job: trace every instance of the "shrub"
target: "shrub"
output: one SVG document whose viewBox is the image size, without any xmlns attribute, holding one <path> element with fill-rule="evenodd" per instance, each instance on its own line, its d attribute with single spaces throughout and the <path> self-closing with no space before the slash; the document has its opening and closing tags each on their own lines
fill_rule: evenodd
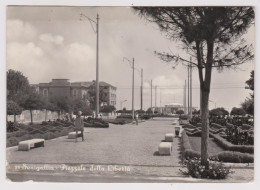
<svg viewBox="0 0 260 190">
<path fill-rule="evenodd" d="M 10 137 L 7 141 L 7 147 L 14 146 L 18 145 L 18 141 L 19 142 L 17 138 L 15 137 Z"/>
<path fill-rule="evenodd" d="M 27 134 L 23 136 L 22 136 L 16 139 L 18 139 L 18 142 L 27 140 L 35 138 L 31 135 Z"/>
<path fill-rule="evenodd" d="M 201 161 L 200 158 L 194 157 L 196 158 L 192 158 L 185 160 L 184 164 L 187 168 L 188 171 L 186 172 L 181 171 L 184 173 L 184 174 L 192 176 L 194 178 L 199 178 L 218 179 L 224 179 L 230 174 L 235 172 L 231 171 L 231 168 L 225 167 L 224 166 L 222 163 L 213 162 L 209 162 L 209 166 L 207 169 L 205 166 L 201 165 Z"/>
<path fill-rule="evenodd" d="M 43 134 L 37 133 L 33 135 L 33 139 L 34 138 L 44 139 L 44 138 Z"/>
<path fill-rule="evenodd" d="M 55 138 L 55 136 L 52 132 L 48 132 L 43 135 L 43 136 L 45 140 L 47 140 Z"/>
</svg>

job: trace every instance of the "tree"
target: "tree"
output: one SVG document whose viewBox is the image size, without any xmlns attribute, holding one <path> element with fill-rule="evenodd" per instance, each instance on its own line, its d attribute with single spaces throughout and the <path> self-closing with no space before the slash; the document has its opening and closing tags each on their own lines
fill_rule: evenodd
<svg viewBox="0 0 260 190">
<path fill-rule="evenodd" d="M 90 104 L 90 108 L 93 110 L 95 110 L 96 104 L 96 88 L 95 81 L 89 88 L 88 93 L 88 97 Z M 102 88 L 99 88 L 99 107 L 101 104 L 102 103 L 107 101 L 106 94 Z"/>
<path fill-rule="evenodd" d="M 213 68 L 222 69 L 225 67 L 235 67 L 252 59 L 253 58 L 252 47 L 245 44 L 245 42 L 241 37 L 252 23 L 254 22 L 254 11 L 252 7 L 135 7 L 134 9 L 142 16 L 146 18 L 148 21 L 156 23 L 159 27 L 166 35 L 171 40 L 178 40 L 182 42 L 183 48 L 190 57 L 197 60 L 193 61 L 176 55 L 173 52 L 169 53 L 162 53 L 156 52 L 160 59 L 167 62 L 182 63 L 186 66 L 190 64 L 198 69 L 200 85 L 200 92 L 201 96 L 200 105 L 202 124 L 201 147 L 201 161 L 203 165 L 208 166 L 208 151 L 209 129 L 209 114 L 208 105 L 210 90 L 212 71 Z"/>
<path fill-rule="evenodd" d="M 16 102 L 17 98 L 24 94 L 28 94 L 30 91 L 30 87 L 28 79 L 24 76 L 21 72 L 13 70 L 12 71 L 11 69 L 7 71 L 7 98 L 8 100 L 12 100 Z"/>
<path fill-rule="evenodd" d="M 43 107 L 45 110 L 45 121 L 47 121 L 47 113 L 48 109 L 50 111 L 56 111 L 57 109 L 56 105 L 53 103 L 48 100 L 50 99 L 44 99 L 43 102 Z"/>
<path fill-rule="evenodd" d="M 68 112 L 66 113 L 73 111 L 73 103 L 72 99 L 68 98 L 69 97 L 65 97 L 61 96 L 63 97 L 52 97 L 50 100 L 50 102 L 54 105 L 55 109 L 56 112 L 57 110 L 58 116 L 59 120 L 60 119 L 60 115 L 65 112 Z"/>
<path fill-rule="evenodd" d="M 146 112 L 148 114 L 152 114 L 153 113 L 151 108 L 148 108 Z"/>
<path fill-rule="evenodd" d="M 185 113 L 184 112 L 183 110 L 177 110 L 176 113 L 177 114 L 181 115 Z"/>
<path fill-rule="evenodd" d="M 100 112 L 106 113 L 110 113 L 116 110 L 116 108 L 112 105 L 108 105 L 106 106 L 102 106 Z"/>
<path fill-rule="evenodd" d="M 230 113 L 230 115 L 237 115 L 244 116 L 246 114 L 245 110 L 244 110 L 241 108 L 239 108 L 233 107 Z"/>
<path fill-rule="evenodd" d="M 86 117 L 84 116 L 92 115 L 92 111 L 89 106 L 87 102 L 83 100 L 77 99 L 76 98 L 73 102 L 73 111 L 76 116 L 79 110 L 80 111 L 81 111 L 83 116 Z"/>
<path fill-rule="evenodd" d="M 243 110 L 245 110 L 247 114 L 249 114 L 253 115 L 254 113 L 254 99 L 252 98 L 246 98 L 246 99 L 241 105 Z"/>
<path fill-rule="evenodd" d="M 223 108 L 217 108 L 210 110 L 209 115 L 214 116 L 222 116 L 229 115 L 229 112 Z"/>
<path fill-rule="evenodd" d="M 43 109 L 44 105 L 44 101 L 43 100 L 38 94 L 34 93 L 30 93 L 25 100 L 25 101 L 23 105 L 24 108 L 30 111 L 31 120 L 31 124 L 33 124 L 33 117 L 32 110 L 34 110 Z"/>
<path fill-rule="evenodd" d="M 16 123 L 16 115 L 20 115 L 22 112 L 22 108 L 15 102 L 11 100 L 8 100 L 7 103 L 7 115 L 14 115 L 14 123 Z"/>
<path fill-rule="evenodd" d="M 252 72 L 251 70 L 250 78 L 246 81 L 246 85 L 248 85 L 244 88 L 252 90 L 253 92 L 253 93 L 249 95 L 251 96 L 250 98 L 246 98 L 246 100 L 241 104 L 242 108 L 246 111 L 246 113 L 250 114 L 254 114 L 254 69 Z"/>
</svg>

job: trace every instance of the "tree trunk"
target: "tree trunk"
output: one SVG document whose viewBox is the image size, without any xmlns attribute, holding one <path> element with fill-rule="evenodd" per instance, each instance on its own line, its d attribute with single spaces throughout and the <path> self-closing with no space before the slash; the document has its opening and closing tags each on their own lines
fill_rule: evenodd
<svg viewBox="0 0 260 190">
<path fill-rule="evenodd" d="M 208 108 L 209 92 L 207 91 L 202 89 L 201 92 L 201 119 L 202 125 L 201 142 L 201 161 L 202 165 L 208 166 L 208 160 L 207 162 L 208 156 L 208 149 L 209 131 L 209 118 L 208 120 L 209 112 Z"/>
<path fill-rule="evenodd" d="M 213 53 L 214 45 L 213 40 L 208 40 L 207 43 L 207 62 L 205 65 L 205 79 L 203 83 L 202 82 L 200 87 L 201 91 L 201 116 L 202 124 L 201 143 L 201 164 L 207 167 L 208 167 L 208 150 L 209 130 L 209 112 L 208 108 L 209 98 L 211 79 L 212 70 L 213 58 Z"/>
<path fill-rule="evenodd" d="M 14 114 L 14 123 L 16 123 L 16 114 Z"/>
<path fill-rule="evenodd" d="M 47 120 L 47 108 L 45 111 L 45 123 Z"/>
<path fill-rule="evenodd" d="M 31 122 L 32 125 L 33 123 L 33 116 L 31 108 L 30 110 Z"/>
</svg>

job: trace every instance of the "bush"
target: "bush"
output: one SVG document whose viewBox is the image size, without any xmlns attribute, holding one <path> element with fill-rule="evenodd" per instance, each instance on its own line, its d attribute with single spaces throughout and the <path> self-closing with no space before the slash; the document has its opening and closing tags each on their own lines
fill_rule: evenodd
<svg viewBox="0 0 260 190">
<path fill-rule="evenodd" d="M 15 137 L 10 137 L 7 141 L 7 147 L 14 146 L 18 145 L 18 141 L 19 142 L 17 138 Z"/>
<path fill-rule="evenodd" d="M 33 135 L 33 139 L 34 138 L 44 139 L 44 138 L 43 134 L 37 133 Z"/>
<path fill-rule="evenodd" d="M 23 136 L 22 136 L 16 139 L 18 139 L 18 142 L 32 139 L 35 138 L 31 135 L 27 134 Z"/>
<path fill-rule="evenodd" d="M 199 178 L 218 179 L 225 179 L 230 173 L 234 173 L 235 172 L 231 171 L 231 168 L 224 167 L 222 163 L 210 162 L 209 161 L 209 166 L 207 169 L 205 166 L 201 165 L 201 161 L 200 158 L 194 157 L 196 158 L 192 158 L 185 160 L 184 164 L 187 168 L 188 170 L 187 172 L 183 172 L 184 174 L 192 176 L 194 178 Z"/>
<path fill-rule="evenodd" d="M 45 140 L 47 140 L 55 138 L 55 136 L 52 132 L 48 132 L 43 135 L 43 136 Z"/>
</svg>

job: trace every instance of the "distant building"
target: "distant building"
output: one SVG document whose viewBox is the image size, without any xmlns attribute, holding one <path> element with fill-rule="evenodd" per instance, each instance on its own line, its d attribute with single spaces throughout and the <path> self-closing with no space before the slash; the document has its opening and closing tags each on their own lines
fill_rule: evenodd
<svg viewBox="0 0 260 190">
<path fill-rule="evenodd" d="M 167 104 L 163 107 L 154 107 L 152 108 L 154 112 L 157 111 L 158 113 L 169 114 L 174 114 L 179 110 L 183 110 L 184 112 L 185 108 L 183 105 L 184 104 L 176 103 L 170 103 L 168 104 Z M 196 108 L 197 107 L 192 107 L 192 111 L 194 111 Z"/>
<path fill-rule="evenodd" d="M 52 81 L 48 83 L 40 83 L 38 86 L 38 93 L 42 96 L 47 98 L 56 97 L 70 97 L 74 99 L 87 99 L 89 90 L 92 85 L 95 85 L 95 81 L 87 82 L 69 82 L 69 79 L 52 79 Z M 105 99 L 105 101 L 101 103 L 104 105 L 116 105 L 116 87 L 113 86 L 105 82 L 100 81 L 102 82 L 99 83 L 101 89 L 104 91 Z"/>
<path fill-rule="evenodd" d="M 101 80 L 100 85 L 100 89 L 102 89 L 105 95 L 105 98 L 106 102 L 105 100 L 104 105 L 111 105 L 116 106 L 116 92 L 117 88 L 105 82 L 102 82 Z"/>
</svg>

